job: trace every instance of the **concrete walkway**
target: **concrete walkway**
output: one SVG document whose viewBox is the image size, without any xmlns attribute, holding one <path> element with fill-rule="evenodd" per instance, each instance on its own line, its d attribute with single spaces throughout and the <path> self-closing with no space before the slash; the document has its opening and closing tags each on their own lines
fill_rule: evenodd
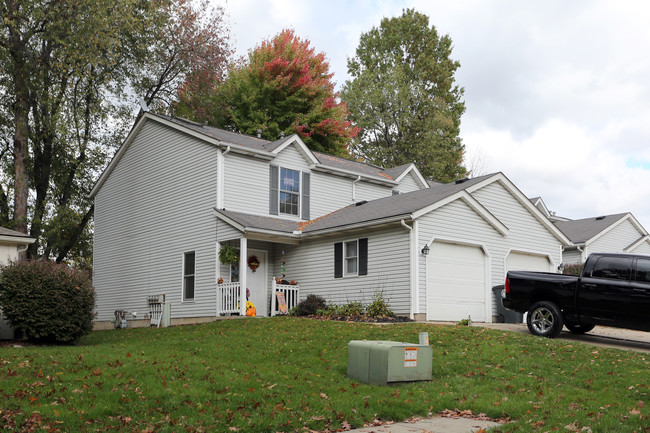
<svg viewBox="0 0 650 433">
<path fill-rule="evenodd" d="M 501 424 L 490 421 L 483 421 L 464 418 L 433 417 L 433 418 L 424 419 L 413 422 L 401 422 L 388 425 L 365 427 L 364 428 L 351 430 L 351 432 L 366 433 L 474 433 L 487 430 Z"/>
</svg>

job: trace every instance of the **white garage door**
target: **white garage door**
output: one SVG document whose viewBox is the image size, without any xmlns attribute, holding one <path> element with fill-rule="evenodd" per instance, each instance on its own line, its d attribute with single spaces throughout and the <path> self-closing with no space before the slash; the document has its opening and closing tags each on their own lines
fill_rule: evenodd
<svg viewBox="0 0 650 433">
<path fill-rule="evenodd" d="M 426 283 L 427 301 L 427 320 L 457 321 L 471 317 L 472 321 L 485 322 L 486 281 L 485 258 L 483 250 L 478 247 L 434 242 L 431 247 L 431 251 L 427 258 L 427 279 Z"/>
<path fill-rule="evenodd" d="M 546 256 L 535 255 L 516 252 L 510 252 L 507 258 L 507 271 L 516 270 L 534 271 L 543 272 L 551 272 L 550 262 Z"/>
</svg>

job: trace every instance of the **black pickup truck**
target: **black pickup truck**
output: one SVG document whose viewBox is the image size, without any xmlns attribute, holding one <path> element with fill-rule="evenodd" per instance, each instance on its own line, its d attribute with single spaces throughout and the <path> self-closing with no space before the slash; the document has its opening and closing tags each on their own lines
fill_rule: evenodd
<svg viewBox="0 0 650 433">
<path fill-rule="evenodd" d="M 540 272 L 512 271 L 508 272 L 502 296 L 502 303 L 505 308 L 522 313 L 527 312 L 527 326 L 532 334 L 545 337 L 555 338 L 565 325 L 573 333 L 585 333 L 593 329 L 595 325 L 650 331 L 650 256 L 595 253 L 587 257 L 581 277 Z"/>
</svg>

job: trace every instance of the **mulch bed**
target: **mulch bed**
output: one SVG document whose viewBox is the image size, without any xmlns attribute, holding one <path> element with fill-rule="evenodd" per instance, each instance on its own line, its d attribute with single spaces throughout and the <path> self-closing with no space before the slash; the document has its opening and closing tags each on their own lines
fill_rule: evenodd
<svg viewBox="0 0 650 433">
<path fill-rule="evenodd" d="M 306 317 L 318 320 L 328 320 L 349 322 L 368 323 L 400 323 L 413 322 L 413 320 L 407 317 L 403 316 L 384 316 L 378 317 L 360 316 L 325 316 L 314 315 Z"/>
</svg>

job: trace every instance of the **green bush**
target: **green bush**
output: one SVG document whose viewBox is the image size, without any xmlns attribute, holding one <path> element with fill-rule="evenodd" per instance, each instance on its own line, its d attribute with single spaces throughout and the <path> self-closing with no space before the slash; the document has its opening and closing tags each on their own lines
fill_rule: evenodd
<svg viewBox="0 0 650 433">
<path fill-rule="evenodd" d="M 73 269 L 47 261 L 31 261 L 11 264 L 3 268 L 0 277 L 0 306 L 4 315 L 15 329 L 23 332 L 27 338 L 40 341 L 69 343 L 92 331 L 93 311 L 95 304 L 95 293 L 87 273 Z"/>
<path fill-rule="evenodd" d="M 579 276 L 581 275 L 583 270 L 584 264 L 572 264 L 570 265 L 564 265 L 562 272 L 562 274 L 568 275 Z"/>
<path fill-rule="evenodd" d="M 298 304 L 296 308 L 295 315 L 302 316 L 315 315 L 318 311 L 326 308 L 326 303 L 325 299 L 319 296 L 313 294 L 309 294 L 307 298 L 303 300 Z"/>
<path fill-rule="evenodd" d="M 380 291 L 375 293 L 373 300 L 366 308 L 366 314 L 370 317 L 393 317 L 395 314 L 390 308 L 387 300 L 383 297 L 383 292 Z"/>
<path fill-rule="evenodd" d="M 364 315 L 365 309 L 362 303 L 358 301 L 354 301 L 347 304 L 343 305 L 339 307 L 339 314 L 347 317 L 360 316 Z"/>
</svg>

